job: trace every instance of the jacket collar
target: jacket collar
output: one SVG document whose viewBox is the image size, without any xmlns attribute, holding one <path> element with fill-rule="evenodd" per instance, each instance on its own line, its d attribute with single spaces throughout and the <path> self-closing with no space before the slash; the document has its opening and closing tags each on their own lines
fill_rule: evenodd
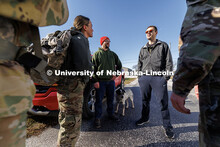
<svg viewBox="0 0 220 147">
<path fill-rule="evenodd" d="M 101 51 L 105 51 L 102 47 L 99 47 L 100 52 Z M 110 49 L 106 50 L 106 51 L 110 51 Z"/>
<path fill-rule="evenodd" d="M 160 40 L 156 39 L 156 43 L 153 45 L 151 45 L 154 49 L 156 45 L 157 47 L 157 45 L 162 43 Z M 145 49 L 151 46 L 147 43 L 148 44 L 146 44 L 142 47 L 145 48 Z"/>
</svg>

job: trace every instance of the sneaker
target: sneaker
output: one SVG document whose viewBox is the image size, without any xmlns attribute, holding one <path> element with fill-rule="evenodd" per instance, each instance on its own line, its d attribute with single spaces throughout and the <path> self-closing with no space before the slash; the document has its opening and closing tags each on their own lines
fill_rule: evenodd
<svg viewBox="0 0 220 147">
<path fill-rule="evenodd" d="M 112 114 L 114 115 L 111 115 L 110 114 L 109 119 L 115 121 L 119 121 L 119 119 L 116 115 Z"/>
<path fill-rule="evenodd" d="M 174 133 L 172 128 L 164 128 L 165 134 L 165 136 L 169 138 L 170 139 L 174 139 Z"/>
<path fill-rule="evenodd" d="M 101 128 L 101 123 L 100 119 L 95 119 L 95 120 L 94 124 L 95 128 Z"/>
<path fill-rule="evenodd" d="M 137 121 L 136 120 L 136 125 L 140 126 L 148 123 L 149 121 L 150 120 L 146 120 L 142 118 L 140 119 Z"/>
</svg>

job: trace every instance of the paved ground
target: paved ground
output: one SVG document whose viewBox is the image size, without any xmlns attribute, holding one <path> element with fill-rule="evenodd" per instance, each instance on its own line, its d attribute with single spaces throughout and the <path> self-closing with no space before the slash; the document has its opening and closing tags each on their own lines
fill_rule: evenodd
<svg viewBox="0 0 220 147">
<path fill-rule="evenodd" d="M 135 125 L 135 121 L 140 118 L 141 106 L 141 98 L 137 81 L 135 81 L 126 87 L 130 87 L 134 94 L 135 109 L 130 108 L 126 109 L 126 113 L 125 117 L 120 116 L 121 121 L 117 123 L 108 120 L 106 112 L 103 114 L 102 123 L 102 128 L 98 129 L 93 129 L 93 120 L 84 120 L 82 125 L 81 134 L 78 142 L 77 147 L 127 147 L 149 147 L 153 146 L 158 147 L 179 147 L 198 146 L 198 134 L 197 129 L 198 123 L 198 101 L 195 96 L 193 90 L 186 103 L 186 106 L 191 109 L 192 114 L 188 115 L 182 114 L 176 111 L 169 101 L 169 108 L 171 117 L 171 121 L 173 125 L 176 136 L 175 139 L 169 139 L 165 137 L 163 132 L 161 114 L 159 110 L 159 105 L 153 96 L 151 103 L 150 122 L 144 126 L 138 127 Z M 49 147 L 56 146 L 56 142 L 59 125 L 54 128 L 49 128 L 40 135 L 27 139 L 27 147 Z M 168 85 L 169 94 L 170 96 L 172 82 L 169 80 Z M 102 111 L 105 112 L 105 105 Z"/>
</svg>

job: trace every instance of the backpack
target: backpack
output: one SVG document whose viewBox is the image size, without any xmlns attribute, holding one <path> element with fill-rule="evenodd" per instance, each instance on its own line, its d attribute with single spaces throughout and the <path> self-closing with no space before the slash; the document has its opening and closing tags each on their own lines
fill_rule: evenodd
<svg viewBox="0 0 220 147">
<path fill-rule="evenodd" d="M 41 42 L 41 46 L 43 57 L 43 58 L 46 62 L 46 64 L 43 72 L 46 72 L 46 74 L 44 74 L 44 76 L 37 71 L 33 69 L 30 69 L 30 75 L 33 81 L 37 84 L 45 86 L 51 86 L 59 81 L 60 77 L 55 75 L 56 70 L 59 70 L 63 64 L 66 56 L 67 56 L 67 52 L 69 45 L 71 37 L 70 30 L 66 30 L 64 31 L 57 31 L 53 33 L 49 34 L 44 38 L 42 38 Z M 27 50 L 33 54 L 35 54 L 35 52 L 33 48 L 33 45 L 30 45 Z"/>
</svg>

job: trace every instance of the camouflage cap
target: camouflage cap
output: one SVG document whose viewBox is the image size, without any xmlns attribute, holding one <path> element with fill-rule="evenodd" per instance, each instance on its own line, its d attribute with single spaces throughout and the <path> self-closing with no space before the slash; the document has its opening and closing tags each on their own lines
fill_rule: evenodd
<svg viewBox="0 0 220 147">
<path fill-rule="evenodd" d="M 28 23 L 37 26 L 59 25 L 60 25 L 64 24 L 67 20 L 69 14 L 66 0 L 15 0 L 9 0 L 11 1 L 5 0 L 1 0 L 0 3 L 0 15 L 4 16 L 5 17 L 17 20 Z"/>
</svg>

